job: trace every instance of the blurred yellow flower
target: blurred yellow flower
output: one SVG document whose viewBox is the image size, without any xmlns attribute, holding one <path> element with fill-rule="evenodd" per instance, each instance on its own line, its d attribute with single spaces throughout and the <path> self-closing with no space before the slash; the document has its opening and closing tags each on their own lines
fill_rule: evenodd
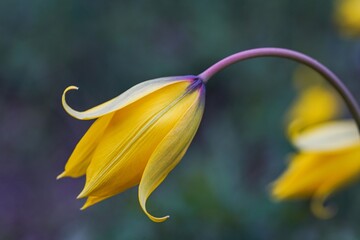
<svg viewBox="0 0 360 240">
<path fill-rule="evenodd" d="M 98 106 L 82 112 L 76 111 L 69 107 L 65 100 L 65 94 L 70 90 L 78 88 L 73 86 L 67 88 L 63 93 L 62 102 L 65 109 L 70 115 L 78 119 L 97 119 L 89 129 L 77 145 L 65 167 L 65 171 L 57 177 L 59 178 L 67 176 L 73 177 L 87 176 L 85 186 L 78 198 L 88 197 L 83 209 L 112 196 L 120 193 L 131 187 L 139 185 L 138 194 L 140 205 L 148 217 L 155 222 L 165 221 L 169 216 L 158 218 L 149 214 L 146 209 L 146 202 L 151 193 L 156 189 L 185 154 L 196 132 L 202 117 L 205 102 L 205 87 L 201 79 L 193 76 L 163 78 L 147 81 L 137 85 L 115 98 Z"/>
<path fill-rule="evenodd" d="M 272 195 L 275 199 L 280 201 L 289 199 L 312 198 L 311 208 L 315 215 L 321 218 L 329 218 L 334 214 L 334 210 L 329 208 L 324 208 L 324 202 L 332 193 L 353 180 L 360 175 L 360 139 L 355 122 L 351 120 L 347 120 L 329 121 L 330 119 L 340 115 L 341 109 L 337 98 L 326 86 L 317 85 L 303 89 L 288 116 L 290 137 L 291 140 L 298 152 L 292 155 L 286 170 L 272 185 Z"/>
<path fill-rule="evenodd" d="M 288 128 L 290 135 L 296 134 L 307 127 L 315 124 L 323 122 L 330 119 L 338 114 L 340 110 L 338 101 L 335 96 L 330 93 L 322 86 L 318 85 L 314 85 L 314 86 L 304 89 L 290 111 L 288 116 L 289 120 L 289 126 Z"/>
<path fill-rule="evenodd" d="M 335 7 L 335 20 L 340 29 L 345 36 L 355 36 L 360 34 L 360 0 L 337 0 Z"/>
<path fill-rule="evenodd" d="M 300 67 L 295 71 L 294 80 L 298 93 L 298 95 L 287 114 L 286 117 L 288 133 L 291 138 L 309 126 L 327 121 L 341 115 L 343 111 L 343 104 L 336 92 L 332 90 L 316 72 L 311 69 L 304 67 Z"/>
<path fill-rule="evenodd" d="M 323 204 L 327 197 L 344 185 L 350 182 L 360 175 L 360 139 L 355 122 L 347 119 L 342 121 L 328 122 L 306 130 L 292 140 L 299 152 L 293 156 L 286 171 L 273 183 L 272 194 L 276 200 L 280 200 L 306 198 L 312 198 L 312 209 L 315 215 L 321 218 L 328 218 L 332 216 L 335 211 L 323 207 Z"/>
</svg>

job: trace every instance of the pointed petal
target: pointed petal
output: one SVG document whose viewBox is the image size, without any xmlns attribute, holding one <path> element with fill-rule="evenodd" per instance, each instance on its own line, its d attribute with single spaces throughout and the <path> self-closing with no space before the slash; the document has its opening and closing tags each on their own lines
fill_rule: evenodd
<svg viewBox="0 0 360 240">
<path fill-rule="evenodd" d="M 85 187 L 79 197 L 91 196 L 106 197 L 112 196 L 121 192 L 139 183 L 145 167 L 152 153 L 158 144 L 173 127 L 180 116 L 176 110 L 181 106 L 188 104 L 196 97 L 194 94 L 185 94 L 191 82 L 183 81 L 165 87 L 116 112 L 95 152 L 92 160 L 87 170 Z"/>
<path fill-rule="evenodd" d="M 79 142 L 75 148 L 68 161 L 65 167 L 65 171 L 58 176 L 57 179 L 68 176 L 71 177 L 79 177 L 85 174 L 88 166 L 90 162 L 93 152 L 97 145 L 101 140 L 101 138 L 105 130 L 113 116 L 113 113 L 111 113 L 101 117 L 94 122 Z"/>
<path fill-rule="evenodd" d="M 311 196 L 316 190 L 319 185 L 319 183 L 316 177 L 316 166 L 319 165 L 321 166 L 321 158 L 318 158 L 317 155 L 305 153 L 299 153 L 301 154 L 294 155 L 290 161 L 288 167 L 281 176 L 272 183 L 271 193 L 273 198 L 278 201 L 289 199 L 302 198 Z"/>
<path fill-rule="evenodd" d="M 299 149 L 303 151 L 335 151 L 342 148 L 354 145 L 360 143 L 360 136 L 357 129 L 356 123 L 352 120 L 345 120 L 341 121 L 337 121 L 331 122 L 307 129 L 293 139 L 293 144 Z"/>
<path fill-rule="evenodd" d="M 67 104 L 65 96 L 68 91 L 73 90 L 78 90 L 78 88 L 74 86 L 71 86 L 65 89 L 62 96 L 62 104 L 64 108 L 67 113 L 75 118 L 82 120 L 93 119 L 109 113 L 120 109 L 140 99 L 145 96 L 158 90 L 166 86 L 179 82 L 189 80 L 193 78 L 193 76 L 182 76 L 178 77 L 168 77 L 155 79 L 143 82 L 134 86 L 126 91 L 120 95 L 104 103 L 92 108 L 85 111 L 77 111 L 73 109 Z"/>
<path fill-rule="evenodd" d="M 202 94 L 183 115 L 174 127 L 166 136 L 157 147 L 151 157 L 146 167 L 139 186 L 139 201 L 143 210 L 152 221 L 157 222 L 165 221 L 170 216 L 160 217 L 155 217 L 148 213 L 146 206 L 146 201 L 151 194 L 161 183 L 166 177 L 172 169 L 176 166 L 183 156 L 188 148 L 198 128 L 202 117 L 204 106 L 203 94 Z"/>
<path fill-rule="evenodd" d="M 82 206 L 80 210 L 84 210 L 93 205 L 110 197 L 112 196 L 101 197 L 93 196 L 89 196 L 86 201 L 84 205 Z"/>
</svg>

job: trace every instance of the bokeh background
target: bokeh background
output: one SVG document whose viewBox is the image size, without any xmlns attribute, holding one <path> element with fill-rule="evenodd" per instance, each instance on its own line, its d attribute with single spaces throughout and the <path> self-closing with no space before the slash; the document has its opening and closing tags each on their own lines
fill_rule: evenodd
<svg viewBox="0 0 360 240">
<path fill-rule="evenodd" d="M 70 105 L 80 110 L 94 106 L 119 94 L 136 83 L 157 77 L 178 75 L 197 74 L 222 57 L 245 49 L 270 46 L 290 48 L 313 56 L 337 73 L 360 101 L 360 38 L 344 33 L 334 20 L 335 2 L 330 0 L 272 1 L 251 0 L 177 1 L 156 0 L 152 1 L 18 0 L 0 0 L 0 239 L 20 239 L 29 240 L 46 239 L 87 240 L 118 239 L 346 239 L 360 239 L 360 184 L 356 183 L 334 195 L 329 201 L 338 206 L 339 212 L 334 218 L 325 221 L 315 218 L 309 209 L 309 201 L 274 202 L 269 195 L 269 184 L 284 170 L 286 157 L 293 149 L 286 139 L 283 117 L 295 95 L 292 80 L 297 64 L 287 60 L 271 58 L 249 60 L 235 65 L 219 73 L 208 83 L 205 115 L 194 141 L 185 157 L 148 201 L 149 209 L 155 216 L 172 215 L 169 220 L 161 224 L 152 223 L 142 211 L 138 203 L 136 188 L 98 204 L 84 211 L 79 211 L 84 201 L 75 199 L 84 184 L 84 179 L 67 179 L 56 181 L 74 147 L 92 122 L 75 120 L 65 113 L 60 102 L 62 91 L 69 85 L 77 85 L 81 90 L 68 96 Z"/>
</svg>

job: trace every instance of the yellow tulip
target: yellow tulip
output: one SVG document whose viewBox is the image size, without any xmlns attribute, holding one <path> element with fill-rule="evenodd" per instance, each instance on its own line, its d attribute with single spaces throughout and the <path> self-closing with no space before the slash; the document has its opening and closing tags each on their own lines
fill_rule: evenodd
<svg viewBox="0 0 360 240">
<path fill-rule="evenodd" d="M 333 209 L 324 207 L 324 201 L 334 192 L 360 175 L 360 139 L 355 122 L 351 120 L 340 120 L 334 121 L 333 119 L 341 115 L 343 107 L 337 95 L 329 88 L 325 85 L 318 82 L 315 84 L 300 87 L 298 96 L 287 115 L 289 137 L 298 152 L 291 156 L 286 170 L 272 185 L 271 193 L 274 199 L 280 201 L 291 199 L 311 198 L 312 202 L 311 207 L 314 214 L 321 218 L 330 218 L 334 213 Z"/>
<path fill-rule="evenodd" d="M 360 34 L 360 0 L 338 0 L 336 5 L 335 8 L 335 20 L 338 25 L 339 25 L 340 29 L 345 36 L 359 36 Z"/>
<path fill-rule="evenodd" d="M 144 82 L 137 85 L 115 98 L 91 109 L 81 112 L 72 109 L 65 101 L 65 95 L 69 90 L 78 89 L 72 85 L 64 91 L 62 101 L 64 109 L 72 116 L 80 120 L 97 119 L 92 125 L 77 145 L 65 166 L 65 171 L 57 177 L 59 178 L 67 176 L 72 177 L 78 177 L 86 175 L 85 187 L 77 198 L 88 198 L 82 210 L 105 199 L 120 193 L 139 184 L 138 193 L 140 205 L 148 217 L 155 222 L 165 221 L 169 216 L 159 218 L 150 215 L 146 209 L 146 202 L 151 193 L 156 189 L 185 154 L 196 132 L 202 117 L 205 101 L 205 86 L 200 78 L 192 76 L 161 78 Z"/>
<path fill-rule="evenodd" d="M 300 152 L 295 154 L 290 161 L 287 170 L 273 183 L 272 190 L 273 197 L 277 200 L 295 199 L 304 198 L 312 198 L 312 209 L 315 215 L 321 218 L 328 218 L 335 214 L 333 210 L 323 207 L 324 201 L 334 192 L 350 182 L 360 175 L 360 139 L 355 122 L 351 120 L 344 120 L 325 123 L 306 130 L 292 140 L 294 145 Z"/>
</svg>

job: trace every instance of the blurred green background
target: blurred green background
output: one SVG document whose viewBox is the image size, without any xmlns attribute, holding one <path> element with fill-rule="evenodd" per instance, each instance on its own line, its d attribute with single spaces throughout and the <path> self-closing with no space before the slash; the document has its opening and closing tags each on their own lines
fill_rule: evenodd
<svg viewBox="0 0 360 240">
<path fill-rule="evenodd" d="M 19 0 L 0 0 L 0 7 L 0 220 L 0 239 L 64 239 L 68 240 L 137 239 L 338 239 L 360 239 L 360 184 L 354 184 L 333 196 L 329 202 L 337 205 L 339 212 L 334 218 L 325 221 L 316 219 L 309 209 L 309 201 L 276 203 L 269 197 L 269 184 L 284 170 L 286 156 L 293 150 L 285 137 L 283 116 L 295 96 L 292 77 L 297 64 L 286 60 L 270 58 L 249 60 L 235 65 L 221 72 L 208 82 L 205 115 L 195 139 L 183 160 L 151 197 L 148 204 L 150 212 L 157 216 L 170 214 L 171 218 L 163 224 L 152 223 L 142 211 L 138 203 L 136 188 L 98 204 L 84 211 L 79 211 L 84 201 L 75 199 L 82 188 L 85 179 L 67 179 L 56 181 L 74 147 L 91 123 L 70 118 L 61 107 L 60 96 L 67 85 L 79 85 L 80 91 L 69 95 L 69 105 L 81 110 L 94 106 L 117 95 L 139 82 L 158 77 L 199 73 L 220 58 L 245 49 L 268 46 L 289 48 L 306 53 L 322 62 L 339 75 L 360 101 L 360 39 L 346 39 L 341 36 L 333 20 L 334 2 L 329 0 L 275 1 L 246 0 L 180 1 L 155 0 L 151 1 Z"/>
</svg>

